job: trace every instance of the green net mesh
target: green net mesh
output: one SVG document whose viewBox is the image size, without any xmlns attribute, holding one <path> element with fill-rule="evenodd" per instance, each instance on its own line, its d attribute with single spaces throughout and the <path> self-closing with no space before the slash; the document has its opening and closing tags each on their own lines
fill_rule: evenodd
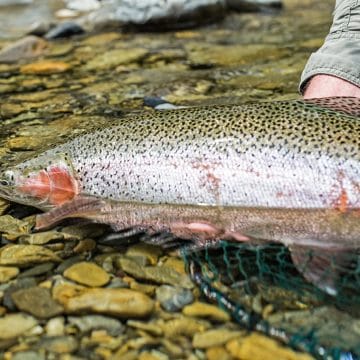
<svg viewBox="0 0 360 360">
<path fill-rule="evenodd" d="M 283 342 L 298 350 L 306 351 L 320 359 L 360 359 L 360 254 L 352 254 L 351 261 L 337 265 L 334 259 L 329 259 L 329 265 L 324 271 L 338 272 L 335 283 L 337 293 L 330 295 L 308 282 L 293 263 L 291 255 L 287 248 L 279 244 L 254 245 L 242 243 L 219 242 L 217 245 L 196 250 L 183 250 L 183 256 L 193 278 L 205 296 L 230 313 L 237 322 L 250 330 L 256 330 Z M 309 260 L 312 255 L 309 251 Z"/>
</svg>

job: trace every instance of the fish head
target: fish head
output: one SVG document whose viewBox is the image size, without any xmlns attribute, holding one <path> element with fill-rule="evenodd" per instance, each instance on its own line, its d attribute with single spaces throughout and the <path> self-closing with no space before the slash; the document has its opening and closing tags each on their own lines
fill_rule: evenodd
<svg viewBox="0 0 360 360">
<path fill-rule="evenodd" d="M 43 154 L 7 169 L 0 174 L 0 197 L 19 203 L 36 207 L 45 210 L 53 208 L 73 199 L 79 192 L 79 184 L 73 167 L 70 159 L 67 155 L 59 154 L 52 155 Z"/>
</svg>

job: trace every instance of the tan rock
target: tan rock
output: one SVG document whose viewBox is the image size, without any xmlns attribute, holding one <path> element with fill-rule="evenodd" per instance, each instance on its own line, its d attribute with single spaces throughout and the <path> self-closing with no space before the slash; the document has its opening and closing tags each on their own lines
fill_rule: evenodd
<svg viewBox="0 0 360 360">
<path fill-rule="evenodd" d="M 215 346 L 208 349 L 207 348 L 206 355 L 206 359 L 209 360 L 231 360 L 232 358 L 232 357 L 227 350 L 223 347 L 219 346 Z"/>
<path fill-rule="evenodd" d="M 195 334 L 193 338 L 193 347 L 198 348 L 208 348 L 216 346 L 220 346 L 226 343 L 230 340 L 234 338 L 242 336 L 245 333 L 241 331 L 236 331 L 223 328 L 218 328 L 220 329 L 215 329 L 200 333 Z"/>
<path fill-rule="evenodd" d="M 210 323 L 202 320 L 199 320 L 186 317 L 179 317 L 165 322 L 159 321 L 158 326 L 162 329 L 165 336 L 169 338 L 173 338 L 180 335 L 189 336 L 193 336 L 194 334 L 203 332 L 211 326 Z"/>
<path fill-rule="evenodd" d="M 4 216 L 0 216 L 0 233 L 10 233 L 15 235 L 16 237 L 22 234 L 27 234 L 30 230 L 31 226 L 28 222 L 21 220 L 15 218 L 9 215 L 2 215 Z"/>
<path fill-rule="evenodd" d="M 149 297 L 142 293 L 127 289 L 119 288 L 115 289 L 107 288 L 101 288 L 89 289 L 84 287 L 63 283 L 54 287 L 53 292 L 53 297 L 64 306 L 66 313 L 79 313 L 87 311 L 91 311 L 97 313 L 108 314 L 116 316 L 128 318 L 129 317 L 139 318 L 148 316 L 153 311 L 154 303 Z"/>
<path fill-rule="evenodd" d="M 80 262 L 71 266 L 65 270 L 64 275 L 67 278 L 76 282 L 80 284 L 89 286 L 94 287 L 100 287 L 108 283 L 110 279 L 109 274 L 105 272 L 102 268 L 97 265 L 93 263 L 87 262 Z"/>
<path fill-rule="evenodd" d="M 158 259 L 161 254 L 162 254 L 162 250 L 160 247 L 149 244 L 143 243 L 139 243 L 129 247 L 126 252 L 126 255 L 130 257 L 144 256 L 148 259 L 149 263 L 149 264 L 153 265 L 157 264 Z"/>
<path fill-rule="evenodd" d="M 36 245 L 14 245 L 10 244 L 5 246 L 0 249 L 0 265 L 7 265 L 26 266 L 28 265 L 46 262 L 59 262 L 61 259 L 50 250 L 40 246 Z"/>
<path fill-rule="evenodd" d="M 0 266 L 0 283 L 3 283 L 7 282 L 17 276 L 19 272 L 19 269 L 16 267 L 10 267 Z"/>
<path fill-rule="evenodd" d="M 45 61 L 40 61 L 38 62 L 25 65 L 20 68 L 20 72 L 24 74 L 48 74 L 61 73 L 69 70 L 70 69 L 70 65 L 66 63 L 59 61 L 47 61 L 43 60 Z"/>
<path fill-rule="evenodd" d="M 302 353 L 298 353 L 288 348 L 286 348 L 274 340 L 256 333 L 253 333 L 246 337 L 233 339 L 226 344 L 226 348 L 234 358 L 244 360 L 271 360 L 275 359 L 290 360 L 310 360 L 314 359 L 310 355 Z"/>
<path fill-rule="evenodd" d="M 7 315 L 0 319 L 0 338 L 1 340 L 14 338 L 19 336 L 36 326 L 37 322 L 35 318 L 29 315 L 19 313 L 15 314 L 11 314 Z"/>
<path fill-rule="evenodd" d="M 230 317 L 228 313 L 218 307 L 214 305 L 209 304 L 200 302 L 195 302 L 191 304 L 184 307 L 182 311 L 184 315 L 192 317 L 203 317 L 208 318 L 212 320 L 223 322 L 230 321 Z"/>
</svg>

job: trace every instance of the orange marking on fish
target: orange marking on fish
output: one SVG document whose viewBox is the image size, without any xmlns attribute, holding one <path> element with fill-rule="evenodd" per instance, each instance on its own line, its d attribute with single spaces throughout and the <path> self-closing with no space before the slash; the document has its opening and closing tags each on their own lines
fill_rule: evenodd
<svg viewBox="0 0 360 360">
<path fill-rule="evenodd" d="M 47 170 L 42 170 L 37 174 L 33 175 L 28 178 L 24 179 L 23 183 L 18 187 L 21 191 L 39 199 L 48 201 L 51 205 L 60 205 L 74 198 L 78 193 L 78 187 L 76 181 L 66 169 L 55 166 Z"/>
<path fill-rule="evenodd" d="M 348 207 L 348 196 L 345 189 L 342 189 L 341 193 L 338 200 L 338 207 L 339 211 L 345 213 Z"/>
</svg>

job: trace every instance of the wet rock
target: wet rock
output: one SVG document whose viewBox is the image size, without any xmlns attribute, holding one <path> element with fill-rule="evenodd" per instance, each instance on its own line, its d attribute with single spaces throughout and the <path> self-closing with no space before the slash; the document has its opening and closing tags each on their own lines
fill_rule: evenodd
<svg viewBox="0 0 360 360">
<path fill-rule="evenodd" d="M 37 57 L 45 53 L 48 47 L 48 43 L 43 39 L 39 37 L 35 36 L 28 36 L 13 43 L 8 46 L 1 49 L 0 54 L 0 63 L 9 63 L 16 62 L 23 59 L 29 59 Z"/>
<path fill-rule="evenodd" d="M 35 286 L 37 285 L 35 279 L 33 278 L 25 278 L 21 279 L 15 279 L 17 280 L 13 284 L 6 288 L 3 298 L 3 305 L 8 309 L 12 311 L 16 311 L 16 307 L 12 299 L 12 294 L 17 291 L 21 289 L 24 289 Z"/>
<path fill-rule="evenodd" d="M 19 279 L 28 277 L 32 277 L 41 275 L 45 274 L 49 272 L 54 268 L 55 264 L 51 263 L 45 263 L 30 268 L 30 269 L 23 271 L 18 277 Z"/>
<path fill-rule="evenodd" d="M 18 313 L 16 314 L 12 314 L 6 315 L 0 319 L 0 338 L 1 340 L 14 338 L 19 336 L 28 331 L 37 325 L 37 321 L 34 317 L 24 314 Z"/>
<path fill-rule="evenodd" d="M 118 263 L 123 271 L 128 273 L 138 279 L 150 280 L 161 284 L 168 284 L 176 286 L 180 286 L 188 289 L 194 287 L 189 277 L 185 275 L 179 273 L 175 270 L 169 267 L 165 266 L 146 266 L 144 267 L 137 264 L 134 260 L 125 257 L 119 259 Z"/>
<path fill-rule="evenodd" d="M 39 245 L 43 245 L 49 243 L 50 241 L 67 240 L 66 235 L 60 232 L 56 231 L 43 231 L 45 232 L 41 232 L 30 234 L 28 234 L 24 236 L 19 237 L 19 241 L 22 243 L 26 244 Z"/>
<path fill-rule="evenodd" d="M 10 205 L 10 204 L 7 200 L 3 199 L 0 198 L 0 215 L 3 215 Z"/>
<path fill-rule="evenodd" d="M 14 245 L 10 244 L 5 246 L 0 249 L 0 265 L 13 265 L 21 267 L 29 266 L 35 264 L 47 262 L 59 262 L 60 258 L 52 252 L 52 251 L 37 245 Z"/>
<path fill-rule="evenodd" d="M 83 260 L 84 259 L 83 256 L 79 255 L 77 255 L 72 257 L 71 257 L 61 262 L 61 264 L 55 269 L 55 273 L 57 274 L 61 274 L 68 268 L 74 264 L 75 264 Z"/>
<path fill-rule="evenodd" d="M 30 287 L 30 288 L 19 290 L 13 293 L 12 294 L 12 298 L 16 306 L 19 310 L 24 311 L 33 315 L 39 318 L 49 318 L 61 314 L 63 310 L 62 306 L 53 300 L 49 290 L 39 287 Z"/>
<path fill-rule="evenodd" d="M 138 358 L 140 360 L 169 360 L 169 356 L 165 354 L 162 352 L 156 350 L 153 350 L 149 351 L 145 351 L 141 352 Z"/>
<path fill-rule="evenodd" d="M 10 267 L 0 266 L 0 283 L 5 283 L 14 278 L 18 275 L 19 271 L 20 270 L 16 267 Z"/>
<path fill-rule="evenodd" d="M 254 333 L 249 336 L 240 338 L 233 339 L 227 343 L 226 348 L 235 359 L 248 360 L 270 360 L 274 359 L 295 360 L 310 360 L 314 359 L 310 355 L 296 352 L 284 347 L 274 340 L 259 334 Z"/>
<path fill-rule="evenodd" d="M 193 317 L 203 317 L 208 318 L 215 321 L 224 322 L 230 321 L 230 315 L 223 310 L 221 309 L 217 306 L 205 303 L 200 302 L 196 302 L 192 304 L 185 306 L 182 311 L 184 315 L 185 315 Z"/>
<path fill-rule="evenodd" d="M 54 28 L 50 30 L 44 35 L 45 39 L 51 40 L 54 39 L 65 38 L 84 33 L 84 29 L 78 24 L 74 22 L 62 22 L 62 23 L 54 27 Z"/>
<path fill-rule="evenodd" d="M 64 317 L 56 317 L 51 319 L 47 322 L 47 323 L 45 328 L 47 337 L 48 336 L 63 336 L 65 332 L 65 321 Z"/>
<path fill-rule="evenodd" d="M 107 70 L 115 67 L 121 65 L 138 62 L 144 58 L 148 52 L 148 50 L 141 48 L 134 48 L 128 49 L 124 48 L 122 49 L 118 49 L 110 50 L 102 54 L 96 56 L 86 64 L 84 68 L 89 71 L 96 70 Z"/>
<path fill-rule="evenodd" d="M 231 360 L 233 359 L 229 352 L 223 347 L 219 346 L 215 346 L 215 347 L 208 348 L 206 352 L 206 356 L 207 360 Z"/>
<path fill-rule="evenodd" d="M 132 320 L 128 320 L 126 324 L 128 326 L 133 327 L 137 329 L 143 330 L 153 335 L 159 336 L 163 334 L 163 332 L 156 323 L 146 323 L 139 321 Z"/>
<path fill-rule="evenodd" d="M 267 11 L 277 9 L 281 9 L 282 7 L 282 1 L 280 0 L 226 0 L 227 5 L 232 9 L 234 10 L 241 11 Z"/>
<path fill-rule="evenodd" d="M 25 234 L 29 232 L 31 228 L 31 224 L 29 222 L 17 219 L 9 215 L 2 215 L 4 216 L 0 216 L 0 233 L 10 234 L 9 235 L 7 239 L 9 240 L 14 239 L 15 239 L 22 234 Z"/>
<path fill-rule="evenodd" d="M 46 359 L 44 354 L 42 352 L 38 352 L 29 350 L 30 351 L 21 351 L 14 353 L 12 357 L 11 356 L 11 360 L 44 360 Z"/>
<path fill-rule="evenodd" d="M 75 337 L 71 336 L 59 336 L 61 337 L 42 338 L 37 344 L 37 348 L 42 349 L 44 349 L 51 352 L 59 354 L 66 354 L 74 352 L 78 347 L 78 342 Z"/>
<path fill-rule="evenodd" d="M 82 333 L 86 333 L 95 330 L 102 329 L 106 329 L 107 333 L 113 336 L 118 336 L 124 332 L 124 325 L 118 320 L 110 317 L 98 315 L 90 315 L 86 316 L 79 317 L 69 316 L 68 318 L 68 322 L 73 325 L 79 328 Z"/>
<path fill-rule="evenodd" d="M 169 338 L 174 338 L 181 335 L 192 337 L 197 333 L 201 333 L 208 329 L 211 325 L 208 321 L 194 319 L 187 317 L 180 317 L 164 322 L 159 322 L 158 325 L 163 331 L 164 335 Z"/>
<path fill-rule="evenodd" d="M 185 289 L 180 287 L 175 287 L 166 285 L 162 285 L 156 289 L 156 297 L 158 301 L 159 301 L 161 305 L 166 311 L 173 312 L 181 310 L 184 306 L 189 304 L 194 301 L 194 297 L 192 293 L 189 289 Z"/>
<path fill-rule="evenodd" d="M 160 247 L 144 243 L 139 243 L 129 247 L 126 252 L 126 255 L 130 257 L 145 256 L 148 260 L 149 264 L 154 265 L 157 263 L 159 257 L 162 253 L 163 252 L 161 248 Z"/>
<path fill-rule="evenodd" d="M 224 328 L 210 330 L 200 333 L 196 333 L 193 338 L 193 347 L 198 348 L 208 348 L 222 345 L 226 343 L 230 340 L 244 335 L 244 332 L 240 331 L 229 330 Z"/>
<path fill-rule="evenodd" d="M 65 270 L 64 275 L 67 278 L 76 282 L 80 284 L 89 286 L 94 287 L 100 287 L 107 284 L 110 280 L 110 276 L 100 267 L 93 263 L 85 262 L 81 262 L 71 266 Z"/>
<path fill-rule="evenodd" d="M 58 73 L 62 73 L 67 71 L 70 69 L 70 65 L 64 62 L 58 61 L 44 61 L 46 60 L 42 61 L 25 65 L 20 68 L 20 72 L 24 74 L 41 74 L 45 75 Z"/>
<path fill-rule="evenodd" d="M 154 304 L 150 298 L 142 293 L 127 289 L 108 289 L 104 288 L 92 289 L 88 289 L 80 286 L 76 286 L 68 284 L 60 284 L 53 288 L 53 297 L 63 305 L 67 313 L 79 313 L 89 311 L 97 313 L 107 314 L 122 317 L 146 317 L 152 312 Z"/>
</svg>

